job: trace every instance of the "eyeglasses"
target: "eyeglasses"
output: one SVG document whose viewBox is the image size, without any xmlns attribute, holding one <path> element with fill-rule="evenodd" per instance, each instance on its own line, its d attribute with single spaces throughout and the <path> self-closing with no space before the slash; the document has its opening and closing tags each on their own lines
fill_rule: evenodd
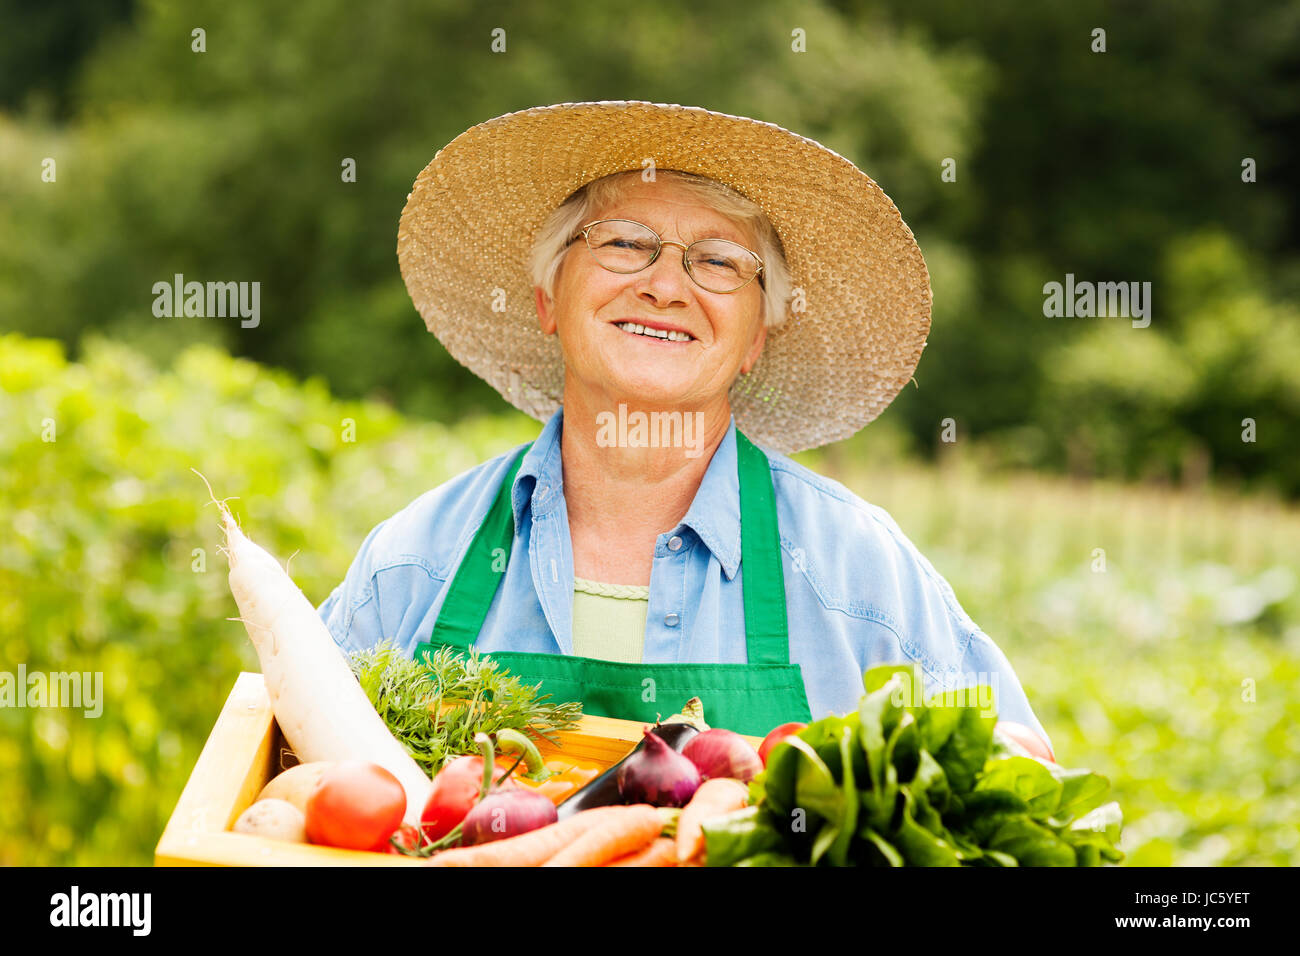
<svg viewBox="0 0 1300 956">
<path fill-rule="evenodd" d="M 650 227 L 636 221 L 621 219 L 607 219 L 588 224 L 566 244 L 566 248 L 583 237 L 594 259 L 608 271 L 623 274 L 638 273 L 655 262 L 665 244 L 681 246 L 683 250 L 683 266 L 692 280 L 707 291 L 723 294 L 739 291 L 758 275 L 762 286 L 763 262 L 756 254 L 735 242 L 717 238 L 700 239 L 688 245 L 662 238 Z"/>
</svg>

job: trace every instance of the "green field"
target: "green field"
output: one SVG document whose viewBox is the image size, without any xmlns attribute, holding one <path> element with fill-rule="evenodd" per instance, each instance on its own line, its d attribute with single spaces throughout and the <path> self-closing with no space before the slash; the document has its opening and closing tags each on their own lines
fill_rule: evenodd
<svg viewBox="0 0 1300 956">
<path fill-rule="evenodd" d="M 383 406 L 334 400 L 319 381 L 299 382 L 210 348 L 194 348 L 161 372 L 123 347 L 100 341 L 80 363 L 68 363 L 55 343 L 0 336 L 0 545 L 0 671 L 102 671 L 106 698 L 98 719 L 67 709 L 0 709 L 0 864 L 145 864 L 235 676 L 258 666 L 226 587 L 216 516 L 194 467 L 230 502 L 249 534 L 284 559 L 310 599 L 318 603 L 341 578 L 366 531 L 421 492 L 538 432 L 537 424 L 516 415 L 450 427 L 407 422 Z M 1293 729 L 1300 721 L 1300 594 L 1300 511 L 1274 503 L 1199 491 L 1114 487 L 982 471 L 958 448 L 941 467 L 920 467 L 889 453 L 884 423 L 852 444 L 799 458 L 886 509 L 953 586 L 963 605 L 1009 656 L 1064 765 L 1089 767 L 1110 777 L 1127 819 L 1122 846 L 1134 865 L 1300 864 L 1300 759 Z"/>
</svg>

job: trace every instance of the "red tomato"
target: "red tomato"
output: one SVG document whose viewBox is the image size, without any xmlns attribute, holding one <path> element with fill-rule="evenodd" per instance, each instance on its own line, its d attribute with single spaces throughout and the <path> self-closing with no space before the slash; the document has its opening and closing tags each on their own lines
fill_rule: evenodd
<svg viewBox="0 0 1300 956">
<path fill-rule="evenodd" d="M 405 791 L 393 773 L 376 764 L 348 760 L 326 771 L 307 802 L 306 833 L 311 843 L 368 851 L 392 835 L 401 824 L 407 802 Z"/>
<path fill-rule="evenodd" d="M 399 844 L 404 850 L 413 851 L 419 849 L 423 842 L 420 829 L 408 823 L 403 823 L 390 838 L 381 841 L 379 845 L 373 848 L 374 852 L 385 853 L 395 855 L 406 855 L 393 844 Z"/>
<path fill-rule="evenodd" d="M 1055 763 L 1054 756 L 1049 746 L 1035 731 L 1023 724 L 1007 721 L 999 721 L 995 728 L 1017 743 L 1035 757 Z"/>
<path fill-rule="evenodd" d="M 470 810 L 478 801 L 483 781 L 483 757 L 468 755 L 456 758 L 444 767 L 434 778 L 421 820 L 425 837 L 431 841 L 439 840 L 461 823 Z M 499 757 L 496 764 L 503 773 L 514 761 L 505 762 Z M 512 789 L 516 787 L 511 779 L 503 785 L 497 784 L 498 788 Z"/>
<path fill-rule="evenodd" d="M 807 727 L 807 724 L 799 722 L 789 722 L 776 727 L 764 738 L 758 750 L 759 756 L 765 767 L 769 752 L 779 743 L 787 737 L 798 733 Z"/>
</svg>

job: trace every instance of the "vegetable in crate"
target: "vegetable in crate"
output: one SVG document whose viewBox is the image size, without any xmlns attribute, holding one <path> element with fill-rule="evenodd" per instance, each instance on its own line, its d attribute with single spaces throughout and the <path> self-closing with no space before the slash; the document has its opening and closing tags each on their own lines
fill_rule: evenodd
<svg viewBox="0 0 1300 956">
<path fill-rule="evenodd" d="M 471 809 L 463 821 L 462 845 L 472 846 L 519 835 L 558 822 L 556 808 L 550 799 L 535 791 L 514 788 L 509 790 L 501 790 L 488 794 Z"/>
<path fill-rule="evenodd" d="M 770 750 L 766 770 L 750 784 L 757 804 L 704 823 L 707 865 L 993 865 L 1098 865 L 1123 859 L 1116 847 L 1122 815 L 1114 802 L 1102 804 L 1110 785 L 1104 777 L 1086 770 L 1069 770 L 1025 755 L 994 736 L 996 716 L 962 703 L 970 692 L 948 692 L 911 705 L 922 682 L 918 668 L 882 666 L 864 675 L 866 691 L 857 713 L 820 720 Z"/>
<path fill-rule="evenodd" d="M 619 764 L 617 775 L 619 793 L 626 804 L 647 804 L 658 807 L 682 807 L 691 799 L 701 782 L 698 768 L 683 754 L 675 751 L 649 726 L 644 731 L 644 745 Z"/>
<path fill-rule="evenodd" d="M 678 821 L 674 850 L 676 862 L 683 865 L 696 861 L 702 855 L 704 848 L 703 823 L 708 820 L 745 807 L 748 801 L 748 787 L 734 778 L 718 777 L 704 782 L 684 809 Z"/>
<path fill-rule="evenodd" d="M 363 692 L 313 605 L 269 553 L 246 537 L 225 505 L 213 498 L 220 510 L 226 539 L 224 548 L 230 565 L 229 584 L 240 611 L 240 617 L 257 652 L 275 717 L 287 742 L 303 763 L 322 761 L 363 761 L 381 765 L 398 780 L 406 795 L 405 818 L 417 824 L 430 787 L 430 779 L 392 735 Z"/>
<path fill-rule="evenodd" d="M 516 765 L 508 766 L 503 777 L 494 783 L 494 771 L 496 764 L 494 744 L 488 735 L 480 733 L 475 738 L 482 751 L 480 762 L 482 770 L 474 802 L 460 822 L 459 842 L 466 847 L 516 836 L 548 825 L 557 821 L 555 806 L 548 798 L 534 791 L 521 789 L 509 778 Z M 540 769 L 541 758 L 535 746 L 516 731 L 502 730 L 498 733 L 502 740 L 521 752 L 520 760 L 527 758 Z M 450 766 L 440 774 L 439 778 L 455 767 Z"/>
<path fill-rule="evenodd" d="M 308 802 L 306 816 L 306 836 L 312 843 L 357 850 L 384 850 L 386 843 L 402 824 L 405 798 L 400 782 L 384 768 L 374 764 L 349 761 L 340 763 L 326 771 Z"/>
<path fill-rule="evenodd" d="M 388 641 L 377 647 L 352 653 L 348 659 L 364 693 L 393 735 L 400 740 L 419 765 L 432 776 L 460 755 L 478 753 L 474 735 L 511 729 L 554 741 L 556 733 L 573 728 L 581 717 L 580 702 L 552 703 L 534 687 L 512 676 L 495 661 L 472 652 L 464 656 L 452 648 L 442 648 L 418 661 L 403 655 Z"/>
<path fill-rule="evenodd" d="M 720 728 L 712 728 L 691 739 L 682 750 L 682 755 L 688 758 L 697 768 L 702 780 L 726 778 L 747 782 L 764 769 L 764 765 L 754 747 L 740 735 L 732 731 Z"/>
<path fill-rule="evenodd" d="M 560 803 L 558 810 L 559 817 L 563 820 L 581 811 L 597 807 L 621 804 L 624 800 L 620 793 L 618 777 L 625 763 L 637 756 L 645 749 L 648 740 L 643 736 L 631 753 L 621 761 L 606 770 L 572 796 Z M 699 698 L 692 698 L 681 712 L 656 725 L 654 729 L 658 737 L 671 748 L 679 752 L 697 735 L 708 728 L 704 721 L 703 709 Z"/>
<path fill-rule="evenodd" d="M 299 764 L 282 771 L 265 785 L 256 798 L 257 802 L 272 799 L 285 800 L 296 807 L 305 815 L 308 801 L 319 783 L 323 774 L 338 762 L 321 761 L 304 764 Z"/>
<path fill-rule="evenodd" d="M 764 767 L 766 766 L 768 755 L 775 746 L 787 737 L 804 730 L 808 724 L 801 722 L 789 722 L 778 726 L 768 733 L 761 743 L 757 753 Z"/>
<path fill-rule="evenodd" d="M 617 819 L 627 807 L 599 807 L 578 814 L 545 827 L 517 836 L 472 847 L 454 848 L 437 853 L 427 864 L 436 867 L 518 866 L 540 866 L 570 844 L 588 832 L 601 826 L 610 819 Z"/>
<path fill-rule="evenodd" d="M 508 775 L 516 762 L 494 757 L 496 747 L 518 754 L 534 772 L 544 771 L 541 756 L 535 745 L 518 731 L 504 729 L 498 731 L 496 744 L 485 734 L 476 734 L 475 744 L 483 751 L 477 756 L 466 755 L 454 759 L 435 776 L 423 814 L 421 824 L 425 835 L 432 843 L 441 840 L 464 821 L 470 812 L 493 785 L 502 789 L 514 789 L 516 785 Z M 484 769 L 488 758 L 501 773 L 492 778 L 488 777 Z"/>
<path fill-rule="evenodd" d="M 274 798 L 257 800 L 241 814 L 231 829 L 235 832 L 290 842 L 307 842 L 305 817 L 303 811 L 286 800 Z"/>
</svg>

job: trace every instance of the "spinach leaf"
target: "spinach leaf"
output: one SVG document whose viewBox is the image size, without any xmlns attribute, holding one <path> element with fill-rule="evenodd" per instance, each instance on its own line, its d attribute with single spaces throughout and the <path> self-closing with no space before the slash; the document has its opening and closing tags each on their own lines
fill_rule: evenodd
<svg viewBox="0 0 1300 956">
<path fill-rule="evenodd" d="M 796 754 L 794 803 L 792 809 L 803 809 L 810 814 L 814 813 L 836 825 L 845 811 L 843 795 L 828 767 L 811 746 L 797 737 L 791 737 L 785 742 L 792 745 Z"/>
<path fill-rule="evenodd" d="M 831 865 L 844 866 L 848 864 L 848 855 L 857 823 L 859 805 L 856 792 L 853 765 L 853 753 L 858 750 L 855 738 L 855 730 L 849 723 L 842 723 L 839 730 L 840 736 L 839 743 L 841 772 L 840 785 L 842 800 L 841 818 L 837 821 L 837 835 L 829 850 Z"/>
<path fill-rule="evenodd" d="M 1050 771 L 1062 782 L 1063 788 L 1059 805 L 1056 811 L 1057 817 L 1062 816 L 1066 821 L 1089 812 L 1098 806 L 1110 789 L 1110 782 L 1103 776 L 1084 769 L 1066 769 L 1053 766 Z"/>
<path fill-rule="evenodd" d="M 797 861 L 794 857 L 783 853 L 772 851 L 765 851 L 743 859 L 734 865 L 740 867 L 801 867 L 807 865 Z"/>
<path fill-rule="evenodd" d="M 911 782 L 912 791 L 919 795 L 924 795 L 932 807 L 940 813 L 947 812 L 952 800 L 951 789 L 941 764 L 926 750 L 922 750 L 919 755 L 917 770 Z"/>
<path fill-rule="evenodd" d="M 935 755 L 942 766 L 954 791 L 960 793 L 971 790 L 980 771 L 984 766 L 990 751 L 996 718 L 991 715 L 982 714 L 977 707 L 963 707 L 956 725 L 945 744 Z"/>
<path fill-rule="evenodd" d="M 906 798 L 901 823 L 894 837 L 895 844 L 910 865 L 925 866 L 960 866 L 960 861 L 951 843 L 917 823 L 914 817 L 914 796 L 905 791 Z"/>
<path fill-rule="evenodd" d="M 739 865 L 741 861 L 759 854 L 783 851 L 784 843 L 778 828 L 768 812 L 759 806 L 750 806 L 728 814 L 710 819 L 703 824 L 705 842 L 706 864 L 711 867 Z"/>
<path fill-rule="evenodd" d="M 1037 819 L 1045 819 L 1055 813 L 1061 801 L 1063 783 L 1042 763 L 1030 757 L 1012 756 L 988 761 L 976 787 L 976 791 L 1003 790 L 1014 793 L 1026 803 L 1030 815 Z"/>
<path fill-rule="evenodd" d="M 1074 866 L 1078 862 L 1074 848 L 1049 830 L 1025 816 L 1009 818 L 1001 824 L 988 843 L 988 849 L 1005 852 L 1014 857 L 1022 866 Z"/>
<path fill-rule="evenodd" d="M 862 862 L 871 865 L 879 865 L 883 859 L 884 864 L 894 867 L 902 867 L 906 865 L 906 861 L 896 848 L 870 827 L 860 828 L 858 835 L 869 842 L 865 847 L 866 855 Z"/>
<path fill-rule="evenodd" d="M 932 754 L 938 753 L 947 742 L 960 723 L 963 708 L 952 703 L 947 703 L 943 697 L 932 699 L 918 716 L 918 720 L 922 746 Z"/>
</svg>

